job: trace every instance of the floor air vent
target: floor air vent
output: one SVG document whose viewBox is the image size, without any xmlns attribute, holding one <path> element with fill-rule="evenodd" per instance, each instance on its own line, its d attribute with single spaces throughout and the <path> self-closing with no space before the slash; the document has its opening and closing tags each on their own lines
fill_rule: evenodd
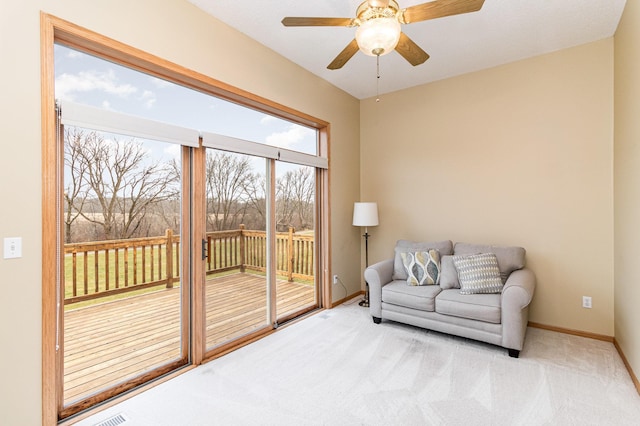
<svg viewBox="0 0 640 426">
<path fill-rule="evenodd" d="M 121 425 L 127 423 L 128 419 L 127 417 L 122 414 L 118 414 L 116 415 L 111 417 L 95 425 L 96 426 L 116 426 Z"/>
</svg>

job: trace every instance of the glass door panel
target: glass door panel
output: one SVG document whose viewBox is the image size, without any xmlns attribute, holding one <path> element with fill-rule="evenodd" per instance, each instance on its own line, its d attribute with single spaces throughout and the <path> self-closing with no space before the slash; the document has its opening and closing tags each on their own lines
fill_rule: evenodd
<svg viewBox="0 0 640 426">
<path fill-rule="evenodd" d="M 64 243 L 63 265 L 64 275 L 62 352 L 63 364 L 63 406 L 82 405 L 87 401 L 100 401 L 186 363 L 186 323 L 183 319 L 185 297 L 181 270 L 181 227 L 182 161 L 180 147 L 166 143 L 127 137 L 70 126 L 64 129 L 63 223 Z"/>
<path fill-rule="evenodd" d="M 207 148 L 205 176 L 206 187 L 206 245 L 207 257 L 205 261 L 206 347 L 210 349 L 231 341 L 270 325 L 268 306 L 268 279 L 267 194 L 266 159 Z"/>
<path fill-rule="evenodd" d="M 277 172 L 276 187 L 276 228 L 277 266 L 276 307 L 278 323 L 304 311 L 317 307 L 318 297 L 315 268 L 316 260 L 315 228 L 316 195 L 315 168 L 307 166 L 279 162 L 276 167 Z"/>
<path fill-rule="evenodd" d="M 61 420 L 191 362 L 199 363 L 203 356 L 202 332 L 206 331 L 205 351 L 294 317 L 318 306 L 316 236 L 325 229 L 316 226 L 327 219 L 326 212 L 316 217 L 316 183 L 327 180 L 317 168 L 327 168 L 326 146 L 320 143 L 317 121 L 285 108 L 275 115 L 271 102 L 260 106 L 248 99 L 245 105 L 216 97 L 217 87 L 201 92 L 127 67 L 60 44 L 54 44 L 56 117 L 63 126 L 56 137 L 57 167 L 65 171 L 54 175 L 57 183 L 56 226 L 57 253 L 55 318 L 45 317 L 42 322 L 56 323 L 55 344 L 47 340 L 47 357 L 55 347 L 55 378 L 45 372 L 45 386 L 54 388 L 58 415 Z M 201 256 L 191 234 L 197 232 L 200 240 L 202 223 L 206 222 L 206 269 L 205 300 L 201 300 L 200 286 L 191 294 L 193 277 L 201 279 Z M 192 175 L 206 167 L 206 213 L 202 212 L 202 181 Z M 206 145 L 207 131 L 224 136 Z M 290 166 L 290 162 L 314 166 Z M 85 48 L 94 52 L 92 41 Z"/>
</svg>

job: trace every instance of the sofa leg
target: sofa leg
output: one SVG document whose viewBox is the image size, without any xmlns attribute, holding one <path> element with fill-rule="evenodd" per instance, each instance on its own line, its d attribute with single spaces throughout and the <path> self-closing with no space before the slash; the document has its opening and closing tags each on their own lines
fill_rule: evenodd
<svg viewBox="0 0 640 426">
<path fill-rule="evenodd" d="M 371 317 L 373 318 L 373 322 L 376 324 L 380 324 L 381 322 L 381 318 L 377 317 Z"/>
<path fill-rule="evenodd" d="M 510 357 L 514 358 L 518 358 L 519 356 L 520 351 L 518 350 L 512 349 L 508 349 L 508 353 Z"/>
</svg>

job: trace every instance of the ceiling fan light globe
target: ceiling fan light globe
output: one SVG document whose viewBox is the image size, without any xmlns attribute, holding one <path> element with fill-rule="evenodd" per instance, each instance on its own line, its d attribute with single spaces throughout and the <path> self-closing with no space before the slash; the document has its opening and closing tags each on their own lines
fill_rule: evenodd
<svg viewBox="0 0 640 426">
<path fill-rule="evenodd" d="M 356 40 L 361 51 L 367 55 L 372 56 L 382 56 L 394 50 L 399 41 L 401 30 L 401 26 L 396 18 L 381 17 L 368 20 L 360 24 L 356 32 Z"/>
</svg>

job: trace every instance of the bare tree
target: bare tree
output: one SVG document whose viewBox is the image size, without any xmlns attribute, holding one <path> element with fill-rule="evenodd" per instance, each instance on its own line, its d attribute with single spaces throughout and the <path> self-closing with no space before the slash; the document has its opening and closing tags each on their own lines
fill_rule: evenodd
<svg viewBox="0 0 640 426">
<path fill-rule="evenodd" d="M 206 167 L 207 219 L 207 229 L 213 231 L 226 230 L 236 228 L 242 223 L 247 212 L 247 188 L 250 188 L 255 177 L 252 171 L 249 157 L 218 151 L 211 151 L 207 153 Z"/>
<path fill-rule="evenodd" d="M 115 139 L 107 140 L 100 134 L 95 132 L 81 132 L 69 141 L 65 137 L 65 143 L 76 148 L 69 150 L 68 163 L 77 165 L 68 169 L 72 176 L 70 182 L 77 182 L 87 192 L 87 196 L 95 199 L 96 203 L 85 203 L 74 202 L 69 210 L 83 217 L 87 221 L 101 228 L 101 239 L 127 238 L 145 235 L 149 225 L 144 219 L 152 206 L 177 196 L 179 189 L 179 177 L 176 173 L 176 167 L 169 163 L 162 163 L 149 159 L 146 151 L 141 142 L 134 139 L 124 140 Z"/>
<path fill-rule="evenodd" d="M 247 195 L 248 211 L 247 215 L 245 217 L 244 223 L 249 229 L 260 230 L 266 230 L 266 200 L 265 196 L 266 184 L 266 178 L 264 174 L 258 174 L 256 173 L 245 189 Z"/>
<path fill-rule="evenodd" d="M 313 225 L 314 211 L 313 211 L 315 191 L 314 193 L 315 184 L 314 169 L 307 167 L 301 167 L 287 172 L 277 180 L 276 189 L 276 218 L 278 230 L 285 231 L 290 225 L 299 230 L 312 229 Z"/>
<path fill-rule="evenodd" d="M 85 205 L 88 193 L 86 183 L 83 178 L 85 171 L 85 163 L 79 160 L 80 152 L 82 148 L 82 143 L 86 136 L 82 130 L 72 127 L 64 130 L 64 151 L 65 165 L 64 208 L 65 240 L 66 244 L 72 242 L 72 225 L 80 217 Z"/>
<path fill-rule="evenodd" d="M 178 187 L 179 181 L 177 177 L 181 176 L 180 163 L 173 159 L 170 164 L 172 174 L 176 177 L 175 188 L 170 191 L 170 196 L 159 202 L 154 204 L 151 214 L 147 214 L 147 218 L 152 217 L 153 221 L 150 232 L 154 235 L 160 235 L 167 231 L 165 229 L 171 228 L 176 234 L 180 232 L 181 214 L 181 200 L 180 191 Z"/>
<path fill-rule="evenodd" d="M 66 242 L 72 242 L 72 228 L 78 235 L 80 230 L 91 231 L 90 238 L 95 239 L 127 238 L 160 234 L 168 227 L 178 231 L 180 216 L 180 167 L 176 161 L 161 163 L 150 158 L 143 144 L 136 140 L 105 139 L 100 133 L 70 128 L 65 131 L 65 214 Z M 266 177 L 262 174 L 253 172 L 250 157 L 219 151 L 209 151 L 206 160 L 207 229 L 212 231 L 234 229 L 243 223 L 250 229 L 264 229 L 266 221 Z M 300 230 L 313 228 L 314 173 L 312 168 L 300 167 L 278 178 L 276 184 L 276 218 L 278 231 L 286 231 L 290 225 Z M 82 225 L 77 222 L 81 217 Z"/>
</svg>

